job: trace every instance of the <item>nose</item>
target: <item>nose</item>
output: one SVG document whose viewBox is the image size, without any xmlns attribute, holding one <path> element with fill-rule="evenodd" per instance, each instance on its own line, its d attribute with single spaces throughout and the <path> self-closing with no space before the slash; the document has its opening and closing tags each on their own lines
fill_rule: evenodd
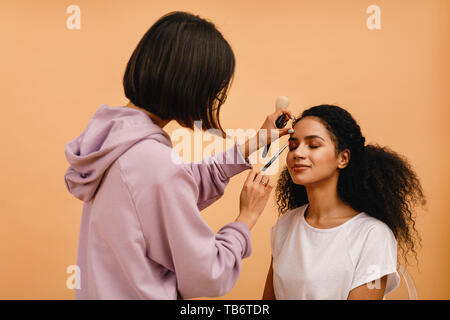
<svg viewBox="0 0 450 320">
<path fill-rule="evenodd" d="M 300 144 L 293 152 L 294 152 L 294 159 L 297 158 L 306 158 L 306 145 L 304 145 Z"/>
</svg>

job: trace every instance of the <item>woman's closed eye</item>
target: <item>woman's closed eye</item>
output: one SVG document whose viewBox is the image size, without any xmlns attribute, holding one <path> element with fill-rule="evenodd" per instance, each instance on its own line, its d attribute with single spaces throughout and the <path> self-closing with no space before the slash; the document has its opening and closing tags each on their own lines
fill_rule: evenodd
<svg viewBox="0 0 450 320">
<path fill-rule="evenodd" d="M 289 151 L 291 151 L 295 150 L 298 146 L 299 145 L 291 145 L 290 143 L 289 147 Z M 320 146 L 314 145 L 309 145 L 309 148 L 314 149 L 318 148 Z"/>
</svg>

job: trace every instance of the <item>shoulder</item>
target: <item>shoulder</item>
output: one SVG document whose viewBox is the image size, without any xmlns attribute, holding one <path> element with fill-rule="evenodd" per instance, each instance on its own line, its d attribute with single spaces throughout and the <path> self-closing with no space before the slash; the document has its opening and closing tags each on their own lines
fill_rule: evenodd
<svg viewBox="0 0 450 320">
<path fill-rule="evenodd" d="M 303 215 L 305 210 L 307 206 L 307 204 L 305 204 L 305 205 L 292 209 L 281 215 L 278 219 L 274 227 L 280 228 L 281 227 L 287 227 L 291 224 L 294 219 L 300 215 Z"/>
<path fill-rule="evenodd" d="M 271 229 L 271 238 L 275 241 L 279 241 L 283 242 L 287 234 L 290 227 L 298 221 L 298 217 L 304 214 L 307 204 L 288 211 L 280 216 L 275 224 Z"/>
<path fill-rule="evenodd" d="M 144 139 L 129 148 L 118 160 L 122 172 L 129 184 L 160 185 L 170 182 L 171 186 L 175 180 L 187 180 L 191 183 L 192 178 L 185 169 L 184 162 L 174 150 L 169 146 L 152 139 Z"/>
<path fill-rule="evenodd" d="M 358 241 L 370 239 L 376 239 L 382 237 L 386 237 L 391 240 L 396 241 L 392 231 L 387 224 L 382 221 L 363 212 L 362 211 L 355 219 L 347 228 L 349 236 L 351 241 Z"/>
<path fill-rule="evenodd" d="M 368 256 L 379 257 L 385 255 L 396 257 L 397 247 L 397 242 L 393 233 L 387 224 L 376 218 L 370 216 L 361 212 L 355 221 L 347 227 L 347 241 L 349 248 L 349 252 L 353 262 L 356 263 L 360 260 L 362 256 Z"/>
<path fill-rule="evenodd" d="M 150 138 L 146 138 L 138 142 L 129 148 L 120 158 L 121 162 L 132 162 L 136 164 L 146 164 L 144 165 L 153 164 L 168 163 L 168 160 L 170 160 L 172 148 L 162 143 Z"/>
<path fill-rule="evenodd" d="M 355 269 L 354 274 L 354 279 L 351 286 L 351 290 L 361 285 L 383 277 L 388 274 L 385 295 L 398 286 L 400 280 L 397 271 L 397 242 L 389 226 L 381 221 L 364 213 L 353 226 L 353 228 L 349 234 L 350 239 L 349 243 L 350 249 L 349 253 Z"/>
</svg>

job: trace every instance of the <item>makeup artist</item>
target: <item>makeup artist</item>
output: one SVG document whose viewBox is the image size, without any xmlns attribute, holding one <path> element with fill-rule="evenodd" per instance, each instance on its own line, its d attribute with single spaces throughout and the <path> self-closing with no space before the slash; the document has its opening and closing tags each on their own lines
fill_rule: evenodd
<svg viewBox="0 0 450 320">
<path fill-rule="evenodd" d="M 252 152 L 277 138 L 266 135 L 251 147 L 255 137 L 199 163 L 180 163 L 173 160 L 172 142 L 163 127 L 173 119 L 186 128 L 193 128 L 194 121 L 202 120 L 202 130 L 217 129 L 225 136 L 219 122 L 219 113 L 234 74 L 235 60 L 231 47 L 211 22 L 185 12 L 174 12 L 161 17 L 142 37 L 127 64 L 123 80 L 125 95 L 130 100 L 126 106 L 114 107 L 103 105 L 95 112 L 84 131 L 75 139 L 66 145 L 65 154 L 70 165 L 65 174 L 66 188 L 83 203 L 77 262 L 80 272 L 81 285 L 76 291 L 76 299 L 184 299 L 197 297 L 225 295 L 234 285 L 240 273 L 241 260 L 251 254 L 250 230 L 263 210 L 273 186 L 266 176 L 250 170 L 240 195 L 239 213 L 217 232 L 213 232 L 201 218 L 200 211 L 221 197 L 230 178 L 251 167 L 247 158 Z M 266 117 L 261 129 L 272 130 L 280 136 L 288 134 L 288 129 L 276 129 L 275 120 L 282 114 L 292 117 L 289 111 L 283 109 Z"/>
</svg>

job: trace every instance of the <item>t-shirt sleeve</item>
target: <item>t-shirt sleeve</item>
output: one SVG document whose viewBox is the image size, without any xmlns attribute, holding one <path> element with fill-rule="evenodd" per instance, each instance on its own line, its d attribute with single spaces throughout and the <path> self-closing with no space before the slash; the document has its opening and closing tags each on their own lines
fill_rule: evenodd
<svg viewBox="0 0 450 320">
<path fill-rule="evenodd" d="M 387 275 L 387 281 L 385 295 L 394 290 L 400 284 L 400 278 L 397 272 L 397 242 L 392 232 L 388 226 L 381 222 L 372 226 L 367 233 L 361 248 L 360 254 L 356 257 L 354 277 L 351 286 L 351 290 L 359 286 L 381 278 Z M 376 288 L 377 282 L 369 284 Z"/>
</svg>

